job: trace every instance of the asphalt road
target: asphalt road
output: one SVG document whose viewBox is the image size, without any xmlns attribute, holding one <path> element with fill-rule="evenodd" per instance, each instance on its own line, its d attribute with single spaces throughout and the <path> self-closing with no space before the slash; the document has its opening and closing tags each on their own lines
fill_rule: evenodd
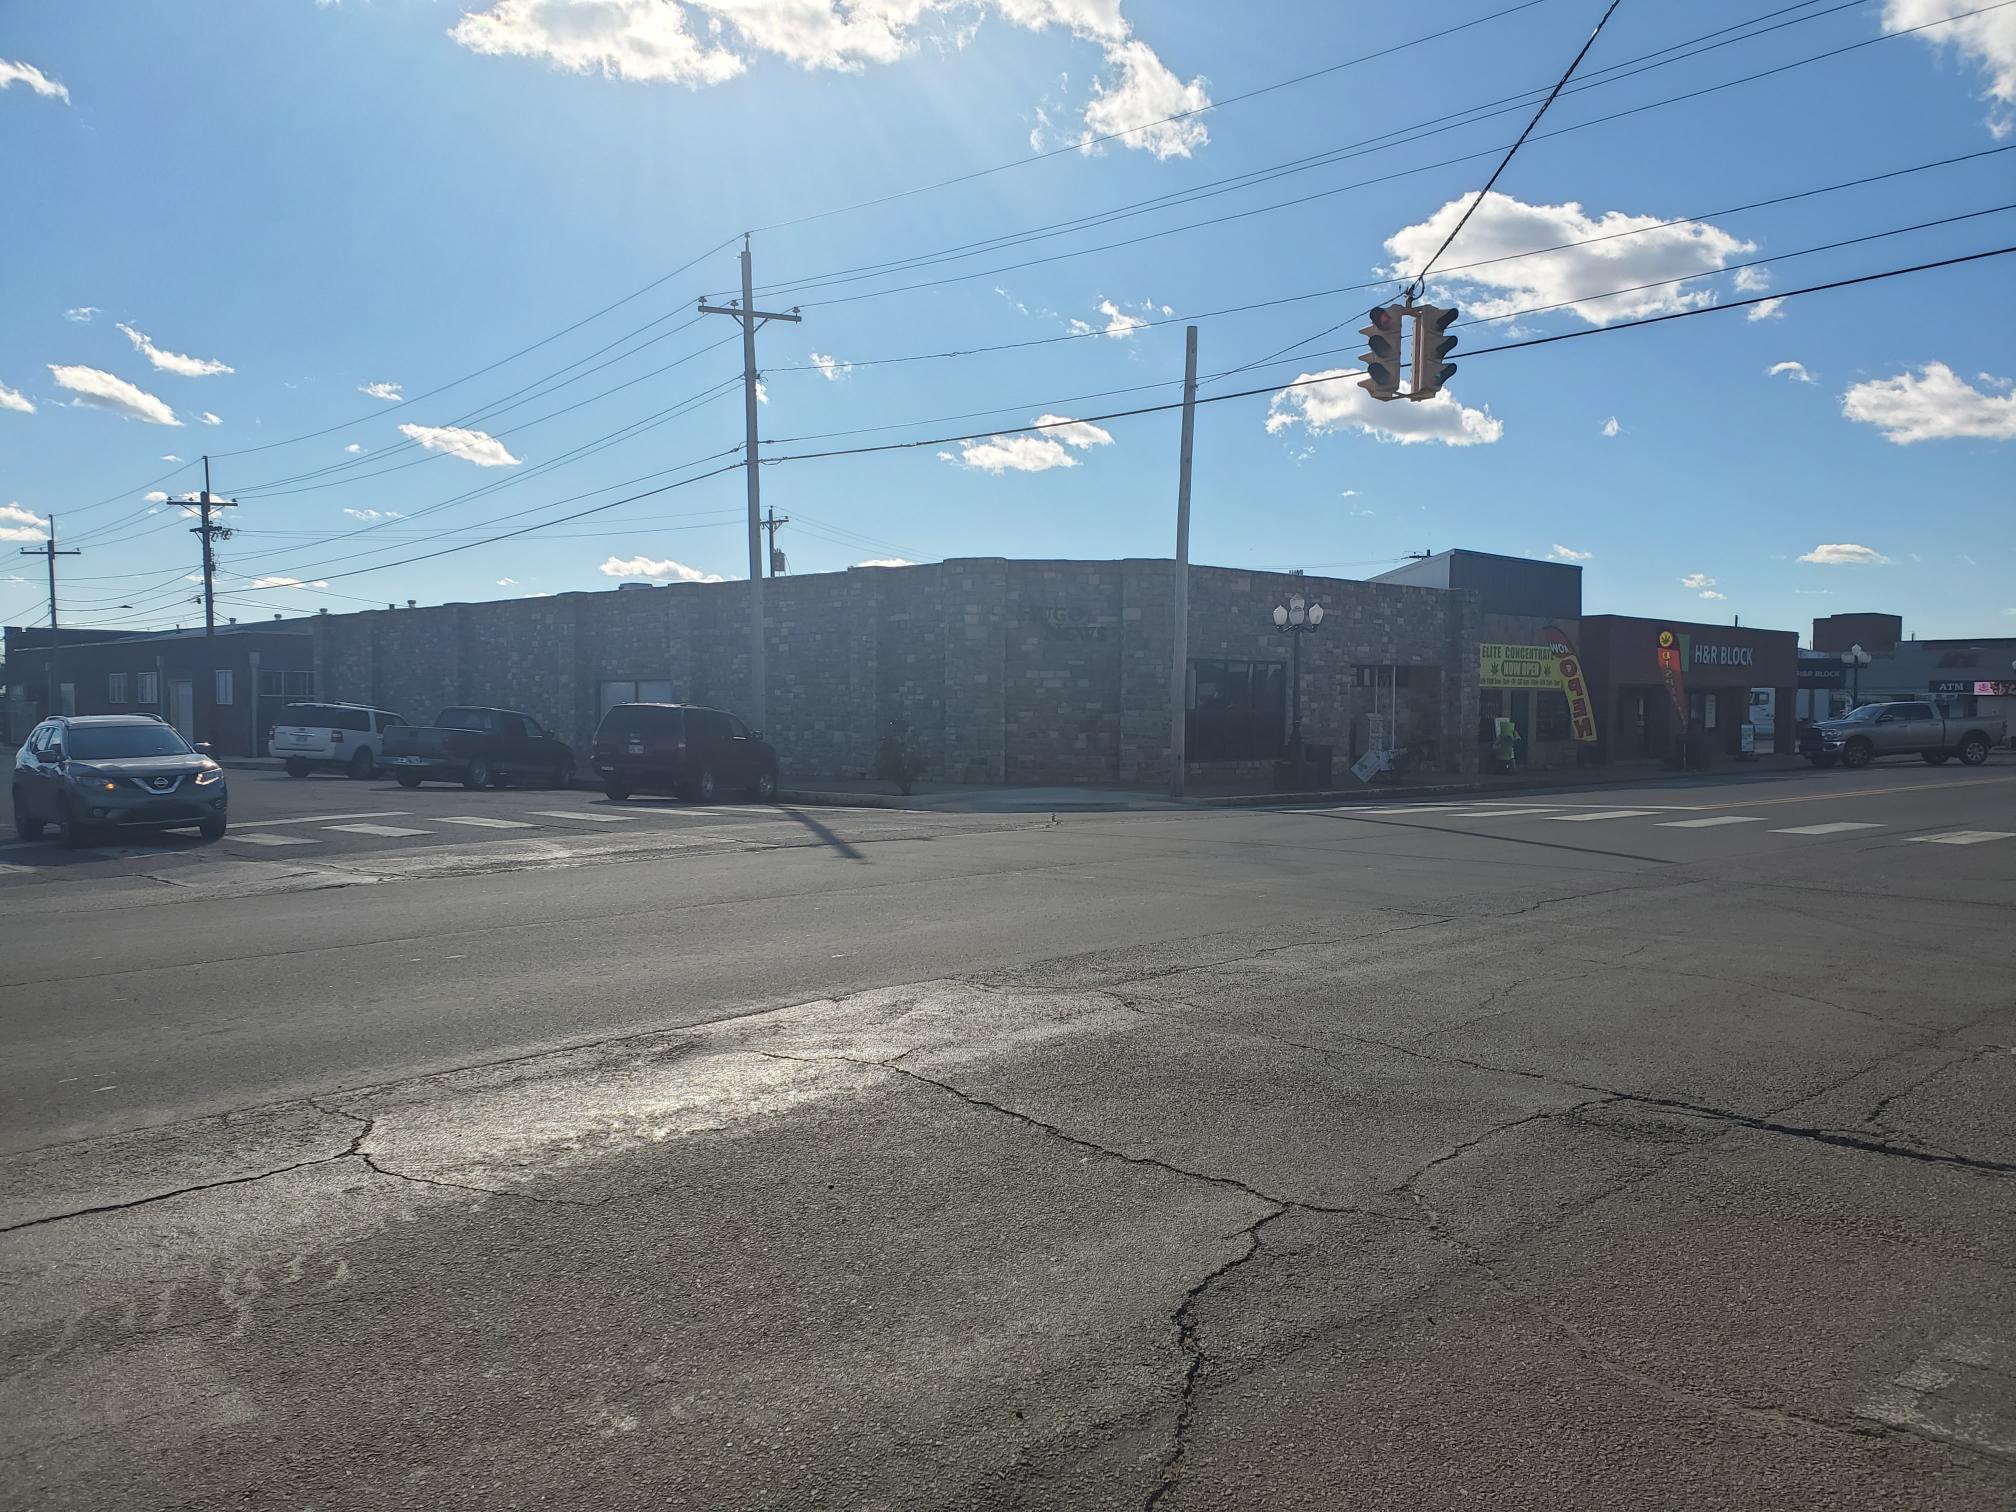
<svg viewBox="0 0 2016 1512">
<path fill-rule="evenodd" d="M 2016 765 L 1904 767 L 1335 809 L 997 816 L 606 803 L 594 794 L 424 789 L 234 773 L 231 839 L 0 850 L 0 1295 L 5 1297 L 0 1504 L 9 1507 L 2008 1507 L 2016 1490 L 2016 1044 Z"/>
</svg>

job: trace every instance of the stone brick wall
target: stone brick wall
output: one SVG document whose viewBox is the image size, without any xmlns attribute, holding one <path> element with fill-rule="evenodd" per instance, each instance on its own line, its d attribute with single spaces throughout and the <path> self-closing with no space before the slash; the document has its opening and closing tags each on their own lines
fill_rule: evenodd
<svg viewBox="0 0 2016 1512">
<path fill-rule="evenodd" d="M 787 779 L 871 776 L 888 722 L 902 719 L 926 779 L 978 783 L 1160 783 L 1169 777 L 1172 563 L 1165 560 L 1027 561 L 981 558 L 894 569 L 870 568 L 766 581 L 768 734 L 778 746 Z M 319 696 L 377 704 L 422 721 L 444 704 L 485 703 L 526 710 L 585 752 L 598 717 L 597 684 L 608 680 L 669 680 L 675 699 L 749 711 L 746 586 L 729 582 L 319 617 L 314 621 Z M 1289 644 L 1271 625 L 1271 609 L 1296 591 L 1325 605 L 1324 626 L 1305 640 L 1302 685 L 1305 738 L 1334 746 L 1341 762 L 1363 748 L 1372 690 L 1356 686 L 1354 667 L 1402 665 L 1410 675 L 1398 698 L 1399 742 L 1458 766 L 1475 760 L 1476 645 L 1484 620 L 1471 593 L 1194 566 L 1191 581 L 1190 657 L 1287 661 Z"/>
</svg>

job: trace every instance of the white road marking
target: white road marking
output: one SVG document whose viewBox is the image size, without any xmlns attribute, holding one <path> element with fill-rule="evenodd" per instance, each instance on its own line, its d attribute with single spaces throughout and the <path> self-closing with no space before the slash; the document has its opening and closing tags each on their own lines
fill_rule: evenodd
<svg viewBox="0 0 2016 1512">
<path fill-rule="evenodd" d="M 1804 826 L 1775 829 L 1771 833 L 1799 835 L 1825 835 L 1885 827 L 1880 823 L 1862 822 L 1834 822 Z"/>
<path fill-rule="evenodd" d="M 1617 809 L 1595 812 L 1551 816 L 1555 822 L 1590 822 L 1632 817 L 1642 817 L 1664 811 L 1656 809 Z"/>
<path fill-rule="evenodd" d="M 560 811 L 530 811 L 537 817 L 541 817 L 602 823 L 626 821 L 641 817 L 635 813 L 577 810 Z"/>
<path fill-rule="evenodd" d="M 1382 807 L 1341 806 L 1319 810 L 1304 810 L 1295 812 L 1320 813 L 1390 815 L 1419 814 L 1432 814 L 1450 811 L 1464 806 L 1459 804 L 1413 804 L 1404 806 Z"/>
<path fill-rule="evenodd" d="M 1704 818 L 1675 821 L 1658 821 L 1661 827 L 1706 828 L 1768 821 L 1762 816 L 1719 815 Z"/>
<path fill-rule="evenodd" d="M 529 829 L 538 827 L 530 823 L 523 821 L 477 816 L 428 816 L 434 822 L 481 828 L 510 829 Z"/>
<path fill-rule="evenodd" d="M 227 837 L 237 843 L 266 847 L 281 847 L 322 843 L 315 839 L 308 837 L 255 833 L 240 835 L 234 834 Z"/>
<path fill-rule="evenodd" d="M 340 821 L 365 820 L 411 816 L 412 811 L 375 811 L 371 812 L 305 815 L 296 817 L 253 821 L 233 821 L 232 828 L 236 830 L 300 824 L 332 823 Z"/>
<path fill-rule="evenodd" d="M 416 829 L 365 823 L 343 824 L 326 826 L 329 831 L 386 837 L 406 837 L 424 835 L 432 832 L 422 829 Z"/>
<path fill-rule="evenodd" d="M 1909 843 L 1934 843 L 1948 845 L 1971 845 L 1995 840 L 2016 838 L 2016 832 L 2005 832 L 1969 830 L 1950 832 L 1939 835 L 1909 837 Z"/>
<path fill-rule="evenodd" d="M 1514 807 L 1461 811 L 1446 816 L 1456 818 L 1484 818 L 1520 816 L 1551 813 L 1552 806 L 1545 807 Z"/>
<path fill-rule="evenodd" d="M 23 875 L 32 874 L 36 869 L 31 867 L 7 864 L 0 864 L 0 876 Z"/>
</svg>

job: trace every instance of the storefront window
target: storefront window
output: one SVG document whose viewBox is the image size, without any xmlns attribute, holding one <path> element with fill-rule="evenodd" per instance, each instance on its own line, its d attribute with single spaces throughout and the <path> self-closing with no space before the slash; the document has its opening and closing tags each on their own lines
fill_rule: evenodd
<svg viewBox="0 0 2016 1512">
<path fill-rule="evenodd" d="M 1539 691 L 1536 695 L 1534 739 L 1541 741 L 1565 741 L 1571 739 L 1572 733 L 1567 697 L 1563 692 Z"/>
<path fill-rule="evenodd" d="M 1186 712 L 1186 748 L 1191 760 L 1263 759 L 1279 756 L 1283 745 L 1286 715 L 1286 668 L 1282 662 L 1192 660 Z"/>
</svg>

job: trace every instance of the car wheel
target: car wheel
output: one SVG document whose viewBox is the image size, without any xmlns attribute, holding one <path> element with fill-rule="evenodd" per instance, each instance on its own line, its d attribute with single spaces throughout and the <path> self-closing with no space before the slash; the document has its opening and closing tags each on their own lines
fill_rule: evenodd
<svg viewBox="0 0 2016 1512">
<path fill-rule="evenodd" d="M 398 785 L 404 789 L 416 789 L 420 787 L 423 780 L 422 773 L 403 770 L 396 773 L 395 778 Z"/>
<path fill-rule="evenodd" d="M 79 821 L 72 806 L 66 802 L 61 808 L 59 820 L 59 836 L 64 848 L 73 850 L 82 848 L 90 843 L 92 836 L 87 826 Z"/>
<path fill-rule="evenodd" d="M 1945 764 L 1949 760 L 1951 753 L 1944 751 L 1929 751 L 1921 753 L 1922 760 L 1927 764 L 1936 766 Z"/>
<path fill-rule="evenodd" d="M 751 794 L 754 801 L 760 803 L 768 803 L 774 801 L 777 793 L 777 777 L 774 771 L 766 770 L 759 773 L 751 789 Z"/>
<path fill-rule="evenodd" d="M 552 788 L 564 790 L 571 787 L 574 779 L 574 767 L 572 761 L 563 761 L 551 772 L 549 784 Z"/>
<path fill-rule="evenodd" d="M 1964 764 L 1977 766 L 1986 762 L 1990 748 L 1986 735 L 1976 732 L 1969 735 L 1961 744 L 1959 751 L 1960 758 Z"/>
<path fill-rule="evenodd" d="M 347 774 L 352 780 L 368 780 L 375 774 L 375 760 L 372 752 L 367 748 L 359 748 L 348 763 Z"/>
<path fill-rule="evenodd" d="M 310 774 L 311 768 L 310 763 L 305 759 L 298 757 L 290 757 L 284 761 L 284 772 L 291 778 L 305 778 Z"/>
<path fill-rule="evenodd" d="M 32 841 L 40 838 L 45 828 L 45 822 L 32 816 L 25 794 L 17 790 L 13 794 L 13 821 L 18 838 L 24 841 Z"/>
<path fill-rule="evenodd" d="M 479 760 L 470 763 L 463 774 L 462 782 L 465 789 L 478 790 L 491 786 L 494 779 L 492 770 L 487 762 Z"/>
<path fill-rule="evenodd" d="M 214 841 L 225 837 L 227 830 L 227 821 L 224 817 L 201 821 L 198 832 L 205 841 Z"/>
<path fill-rule="evenodd" d="M 702 767 L 697 775 L 687 786 L 685 796 L 688 802 L 713 803 L 718 795 L 718 780 L 712 767 Z"/>
<path fill-rule="evenodd" d="M 606 796 L 611 802 L 626 802 L 630 796 L 630 788 L 616 782 L 605 782 L 603 790 Z"/>
<path fill-rule="evenodd" d="M 1873 757 L 1873 748 L 1867 740 L 1858 738 L 1847 743 L 1841 755 L 1842 763 L 1851 769 L 1859 769 L 1867 766 Z"/>
</svg>

